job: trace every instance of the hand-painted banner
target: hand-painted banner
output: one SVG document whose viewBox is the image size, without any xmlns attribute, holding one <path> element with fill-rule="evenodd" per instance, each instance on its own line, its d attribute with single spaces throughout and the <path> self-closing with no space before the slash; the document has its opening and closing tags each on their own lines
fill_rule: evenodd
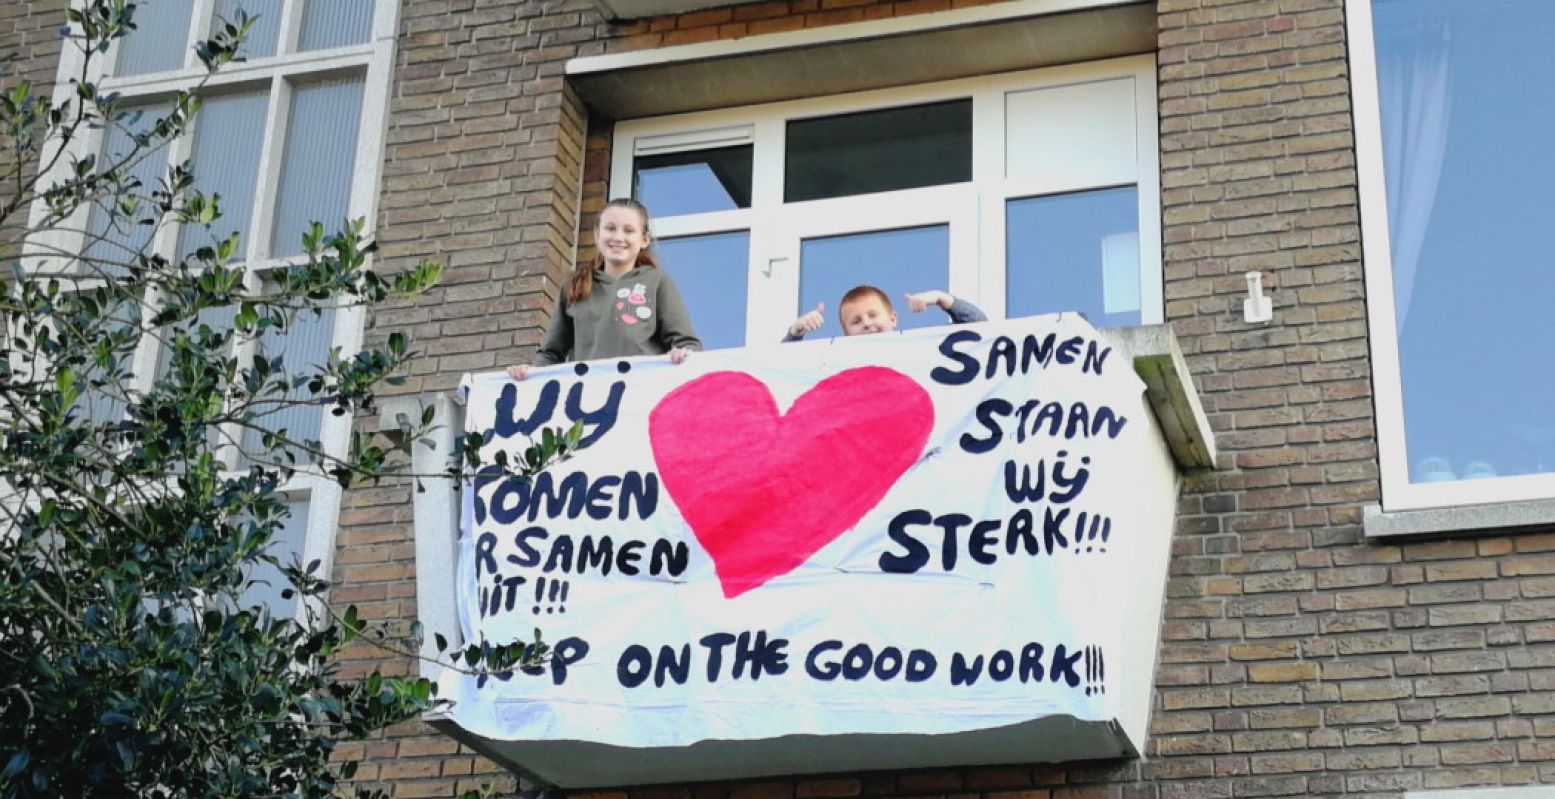
<svg viewBox="0 0 1555 799">
<path fill-rule="evenodd" d="M 453 720 L 482 737 L 507 740 L 581 740 L 636 747 L 687 745 L 705 739 L 749 740 L 795 734 L 960 732 L 1064 714 L 1091 721 L 1112 719 L 1122 679 L 1148 680 L 1154 652 L 1130 653 L 1121 633 L 1130 602 L 1159 602 L 1130 592 L 1131 552 L 1162 527 L 1130 499 L 1150 479 L 1138 453 L 1151 445 L 1151 424 L 1132 365 L 1081 318 L 1061 316 L 697 354 L 678 367 L 655 358 L 565 365 L 535 371 L 521 383 L 493 373 L 467 380 L 469 429 L 486 435 L 486 453 L 521 453 L 533 434 L 583 421 L 586 449 L 534 479 L 485 474 L 465 486 L 458 569 L 460 613 L 466 643 L 524 640 L 538 627 L 555 652 L 545 667 L 497 678 L 444 673 L 440 694 L 454 700 Z"/>
</svg>

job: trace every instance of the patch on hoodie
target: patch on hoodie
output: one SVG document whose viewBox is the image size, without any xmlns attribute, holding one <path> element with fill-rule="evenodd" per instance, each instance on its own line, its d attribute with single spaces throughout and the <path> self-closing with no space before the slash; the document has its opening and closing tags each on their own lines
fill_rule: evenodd
<svg viewBox="0 0 1555 799">
<path fill-rule="evenodd" d="M 616 295 L 618 300 L 615 306 L 621 322 L 626 325 L 635 325 L 641 322 L 646 322 L 653 317 L 653 309 L 649 307 L 646 292 L 647 287 L 643 284 L 638 283 L 629 288 L 623 287 L 617 290 Z"/>
</svg>

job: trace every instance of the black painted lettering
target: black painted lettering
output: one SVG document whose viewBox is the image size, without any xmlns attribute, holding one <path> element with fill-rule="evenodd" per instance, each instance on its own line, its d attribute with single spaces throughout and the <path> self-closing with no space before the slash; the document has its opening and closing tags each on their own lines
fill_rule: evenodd
<svg viewBox="0 0 1555 799">
<path fill-rule="evenodd" d="M 938 348 L 940 354 L 957 365 L 956 370 L 941 365 L 930 371 L 930 378 L 943 385 L 963 385 L 974 379 L 978 371 L 978 362 L 972 356 L 958 350 L 958 345 L 975 343 L 981 341 L 981 337 L 977 332 L 969 330 L 958 330 L 947 335 L 941 342 Z"/>
<path fill-rule="evenodd" d="M 916 572 L 929 562 L 929 549 L 908 532 L 907 527 L 914 525 L 926 525 L 932 523 L 933 517 L 927 510 L 915 509 L 897 514 L 888 524 L 888 538 L 905 549 L 905 554 L 898 555 L 890 552 L 884 552 L 880 555 L 879 564 L 882 571 L 888 573 L 908 574 Z"/>
</svg>

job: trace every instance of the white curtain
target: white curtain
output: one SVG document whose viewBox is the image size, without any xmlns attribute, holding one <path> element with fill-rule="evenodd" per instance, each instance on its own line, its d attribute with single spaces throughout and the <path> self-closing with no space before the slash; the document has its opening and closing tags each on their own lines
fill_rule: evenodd
<svg viewBox="0 0 1555 799">
<path fill-rule="evenodd" d="M 1447 145 L 1451 105 L 1450 28 L 1445 18 L 1423 18 L 1377 31 L 1378 71 L 1397 330 L 1402 333 L 1408 315 L 1421 255 L 1437 193 Z"/>
</svg>

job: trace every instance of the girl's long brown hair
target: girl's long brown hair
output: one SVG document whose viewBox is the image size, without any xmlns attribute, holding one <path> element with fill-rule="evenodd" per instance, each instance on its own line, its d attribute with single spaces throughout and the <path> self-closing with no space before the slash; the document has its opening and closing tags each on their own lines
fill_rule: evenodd
<svg viewBox="0 0 1555 799">
<path fill-rule="evenodd" d="M 570 303 L 577 303 L 587 298 L 591 292 L 593 280 L 593 272 L 604 267 L 605 261 L 602 255 L 597 252 L 598 224 L 596 222 L 596 253 L 590 261 L 577 263 L 568 284 L 567 295 Z M 617 198 L 609 201 L 601 210 L 601 220 L 605 210 L 612 208 L 627 208 L 636 212 L 641 219 L 644 235 L 649 235 L 649 212 L 645 206 L 631 198 Z M 644 247 L 638 254 L 636 266 L 658 267 L 657 261 L 648 248 Z"/>
</svg>

